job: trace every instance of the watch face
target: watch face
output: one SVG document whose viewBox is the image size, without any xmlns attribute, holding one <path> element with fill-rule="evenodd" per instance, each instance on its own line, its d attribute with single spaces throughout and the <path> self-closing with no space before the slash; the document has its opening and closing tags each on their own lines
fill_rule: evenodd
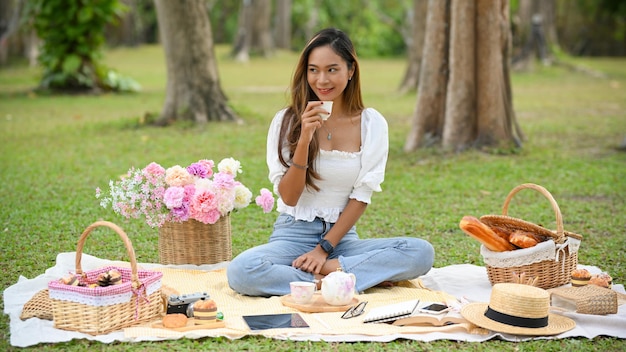
<svg viewBox="0 0 626 352">
<path fill-rule="evenodd" d="M 322 240 L 320 243 L 320 245 L 324 251 L 328 253 L 329 255 L 334 249 L 334 248 L 330 242 L 326 240 Z"/>
</svg>

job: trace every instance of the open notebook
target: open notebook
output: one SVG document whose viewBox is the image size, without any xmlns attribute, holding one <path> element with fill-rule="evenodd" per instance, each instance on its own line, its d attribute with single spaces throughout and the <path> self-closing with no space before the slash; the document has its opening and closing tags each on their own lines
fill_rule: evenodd
<svg viewBox="0 0 626 352">
<path fill-rule="evenodd" d="M 394 325 L 405 326 L 409 325 L 414 326 L 443 326 L 453 324 L 469 323 L 458 311 L 450 310 L 440 314 L 423 313 L 420 309 L 434 302 L 421 302 L 418 300 L 411 300 L 394 304 L 377 307 L 371 310 L 364 318 L 363 323 L 390 323 Z"/>
<path fill-rule="evenodd" d="M 368 312 L 364 318 L 363 323 L 378 323 L 389 322 L 394 321 L 401 318 L 409 317 L 415 311 L 419 304 L 420 300 L 411 300 L 409 301 L 405 301 L 394 304 L 377 307 L 372 309 Z"/>
</svg>

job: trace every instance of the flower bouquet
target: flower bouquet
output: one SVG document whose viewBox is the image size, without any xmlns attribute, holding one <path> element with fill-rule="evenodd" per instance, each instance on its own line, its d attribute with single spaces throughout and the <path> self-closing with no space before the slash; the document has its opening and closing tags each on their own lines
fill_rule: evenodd
<svg viewBox="0 0 626 352">
<path fill-rule="evenodd" d="M 178 165 L 166 169 L 154 161 L 142 169 L 132 168 L 119 180 L 109 182 L 110 191 L 105 196 L 100 188 L 96 188 L 96 197 L 101 199 L 100 205 L 106 209 L 110 204 L 115 212 L 127 218 L 137 218 L 144 217 L 147 224 L 152 227 L 161 227 L 166 221 L 181 222 L 193 219 L 206 224 L 213 224 L 231 212 L 248 206 L 252 198 L 252 192 L 244 185 L 236 179 L 237 174 L 242 173 L 240 162 L 232 158 L 225 158 L 217 166 L 218 173 L 214 173 L 214 161 L 205 159 L 194 163 L 184 168 Z M 263 188 L 255 201 L 266 213 L 272 210 L 274 203 L 274 198 L 269 190 Z"/>
<path fill-rule="evenodd" d="M 143 218 L 150 227 L 159 228 L 159 249 L 162 264 L 204 264 L 231 259 L 230 222 L 230 213 L 248 206 L 251 202 L 253 194 L 245 185 L 235 179 L 242 171 L 240 162 L 232 158 L 224 158 L 217 166 L 217 172 L 214 172 L 214 161 L 206 159 L 200 160 L 186 167 L 177 165 L 166 169 L 153 161 L 142 169 L 132 168 L 119 180 L 109 182 L 109 192 L 103 193 L 101 189 L 96 188 L 96 195 L 102 207 L 106 208 L 110 205 L 115 212 L 127 218 Z M 256 198 L 256 204 L 262 207 L 264 212 L 270 212 L 274 204 L 274 197 L 270 191 L 264 188 Z M 205 249 L 210 244 L 215 253 L 211 254 Z M 171 260 L 172 256 L 184 257 Z M 198 251 L 195 256 L 192 251 Z"/>
</svg>

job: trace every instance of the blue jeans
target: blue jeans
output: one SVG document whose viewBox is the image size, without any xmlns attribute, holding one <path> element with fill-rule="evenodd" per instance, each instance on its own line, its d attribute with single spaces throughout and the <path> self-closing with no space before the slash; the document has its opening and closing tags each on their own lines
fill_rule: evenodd
<svg viewBox="0 0 626 352">
<path fill-rule="evenodd" d="M 261 296 L 284 295 L 290 292 L 289 281 L 314 281 L 314 275 L 291 266 L 292 261 L 301 255 L 312 250 L 334 225 L 317 218 L 312 222 L 294 220 L 293 216 L 280 213 L 274 225 L 274 230 L 268 243 L 248 249 L 232 260 L 227 269 L 228 284 L 232 289 L 242 294 L 253 296 Z M 338 259 L 343 272 L 353 273 L 356 277 L 356 290 L 361 292 L 384 281 L 399 281 L 413 279 L 425 274 L 431 269 L 434 259 L 434 250 L 431 244 L 422 239 L 406 237 L 368 239 L 359 239 L 354 226 L 342 239 L 328 259 Z"/>
</svg>

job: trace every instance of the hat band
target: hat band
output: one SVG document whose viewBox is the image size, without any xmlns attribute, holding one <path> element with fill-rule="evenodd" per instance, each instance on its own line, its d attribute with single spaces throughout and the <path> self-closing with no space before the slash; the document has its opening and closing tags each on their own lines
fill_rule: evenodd
<svg viewBox="0 0 626 352">
<path fill-rule="evenodd" d="M 520 327 L 533 328 L 540 328 L 548 326 L 548 316 L 540 318 L 526 318 L 522 317 L 514 316 L 496 311 L 488 307 L 484 315 L 488 318 L 501 323 Z"/>
</svg>

